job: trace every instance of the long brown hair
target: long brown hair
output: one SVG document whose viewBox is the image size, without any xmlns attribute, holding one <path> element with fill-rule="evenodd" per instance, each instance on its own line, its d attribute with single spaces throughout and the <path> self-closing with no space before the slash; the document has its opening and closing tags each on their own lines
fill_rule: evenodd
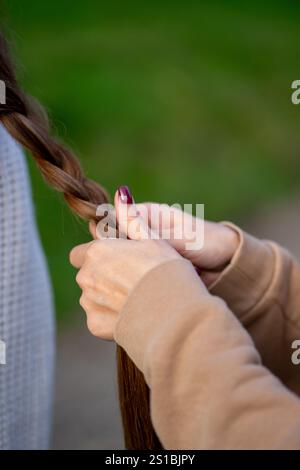
<svg viewBox="0 0 300 470">
<path fill-rule="evenodd" d="M 28 150 L 34 159 L 47 183 L 62 193 L 66 202 L 75 213 L 84 219 L 97 221 L 96 210 L 98 205 L 107 201 L 108 196 L 105 190 L 97 183 L 85 177 L 78 161 L 72 152 L 52 137 L 50 133 L 47 117 L 42 108 L 22 91 L 19 87 L 4 35 L 0 31 L 0 78 L 6 85 L 6 104 L 0 104 L 0 120 L 12 137 Z M 161 445 L 156 435 L 151 422 L 149 400 L 149 390 L 145 382 L 143 375 L 136 367 L 123 349 L 117 346 L 117 359 L 119 398 L 124 431 L 125 445 L 127 449 L 162 449 Z"/>
</svg>

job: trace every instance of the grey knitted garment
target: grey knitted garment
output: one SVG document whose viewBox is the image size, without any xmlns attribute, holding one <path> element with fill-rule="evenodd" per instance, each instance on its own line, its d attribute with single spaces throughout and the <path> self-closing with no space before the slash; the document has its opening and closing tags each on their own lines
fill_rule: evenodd
<svg viewBox="0 0 300 470">
<path fill-rule="evenodd" d="M 34 219 L 29 182 L 24 155 L 20 148 L 0 124 L 0 340 L 6 343 L 6 364 L 0 364 L 0 449 L 46 449 L 49 445 L 51 417 L 54 353 L 54 328 L 51 292 L 47 270 Z"/>
</svg>

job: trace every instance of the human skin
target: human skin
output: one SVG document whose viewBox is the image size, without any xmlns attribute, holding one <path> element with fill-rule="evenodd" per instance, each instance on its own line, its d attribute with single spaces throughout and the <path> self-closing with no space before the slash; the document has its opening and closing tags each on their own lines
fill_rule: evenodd
<svg viewBox="0 0 300 470">
<path fill-rule="evenodd" d="M 185 250 L 186 240 L 172 237 L 178 223 L 188 223 L 192 217 L 194 227 L 203 222 L 187 213 L 183 218 L 181 212 L 165 205 L 151 204 L 152 214 L 159 210 L 160 218 L 146 219 L 145 207 L 150 208 L 149 203 L 145 205 L 138 204 L 133 206 L 127 189 L 123 187 L 116 192 L 115 199 L 116 216 L 121 230 L 135 239 L 117 238 L 113 239 L 103 238 L 94 240 L 88 243 L 77 246 L 70 252 L 70 263 L 79 270 L 76 279 L 82 290 L 80 303 L 87 315 L 87 326 L 92 334 L 103 339 L 113 340 L 116 323 L 129 295 L 138 283 L 150 270 L 163 263 L 182 256 L 191 261 L 202 277 L 198 282 L 203 282 L 207 286 L 211 284 L 232 258 L 238 246 L 238 237 L 234 230 L 224 225 L 211 222 L 204 222 L 204 235 L 205 240 L 203 248 L 199 250 Z M 171 235 L 170 240 L 151 239 L 151 234 L 155 233 L 159 235 L 168 223 Z M 94 238 L 98 237 L 95 225 L 91 224 L 90 228 Z"/>
<path fill-rule="evenodd" d="M 190 214 L 164 204 L 147 203 L 135 205 L 142 216 L 146 207 L 147 222 L 150 228 L 160 235 L 165 228 L 170 229 L 170 236 L 167 241 L 182 256 L 192 262 L 200 275 L 203 282 L 208 286 L 214 282 L 222 271 L 230 262 L 239 244 L 239 238 L 237 232 L 225 225 L 196 218 Z M 191 227 L 195 233 L 204 229 L 204 243 L 202 249 L 187 249 L 187 243 L 193 242 L 193 238 L 176 238 L 175 234 L 179 225 Z M 181 233 L 189 235 L 189 229 L 185 230 L 183 229 Z"/>
</svg>

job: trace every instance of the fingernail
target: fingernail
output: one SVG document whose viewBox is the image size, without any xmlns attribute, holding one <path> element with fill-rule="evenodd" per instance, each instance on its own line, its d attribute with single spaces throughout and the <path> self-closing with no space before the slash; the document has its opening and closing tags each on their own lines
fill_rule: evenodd
<svg viewBox="0 0 300 470">
<path fill-rule="evenodd" d="M 118 194 L 122 203 L 125 204 L 133 204 L 134 202 L 133 198 L 129 189 L 128 186 L 120 186 L 118 189 Z"/>
</svg>

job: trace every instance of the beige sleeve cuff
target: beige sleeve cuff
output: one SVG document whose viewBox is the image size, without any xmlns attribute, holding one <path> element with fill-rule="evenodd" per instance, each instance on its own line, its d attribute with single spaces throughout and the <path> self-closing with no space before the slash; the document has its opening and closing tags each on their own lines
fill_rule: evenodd
<svg viewBox="0 0 300 470">
<path fill-rule="evenodd" d="M 232 223 L 224 222 L 224 224 L 237 232 L 240 240 L 239 247 L 234 256 L 229 266 L 222 272 L 220 276 L 210 287 L 211 294 L 223 298 L 227 303 L 230 309 L 236 313 L 239 317 L 251 310 L 263 297 L 272 282 L 275 268 L 276 258 L 272 245 L 267 242 L 259 240 L 244 232 Z"/>
</svg>

